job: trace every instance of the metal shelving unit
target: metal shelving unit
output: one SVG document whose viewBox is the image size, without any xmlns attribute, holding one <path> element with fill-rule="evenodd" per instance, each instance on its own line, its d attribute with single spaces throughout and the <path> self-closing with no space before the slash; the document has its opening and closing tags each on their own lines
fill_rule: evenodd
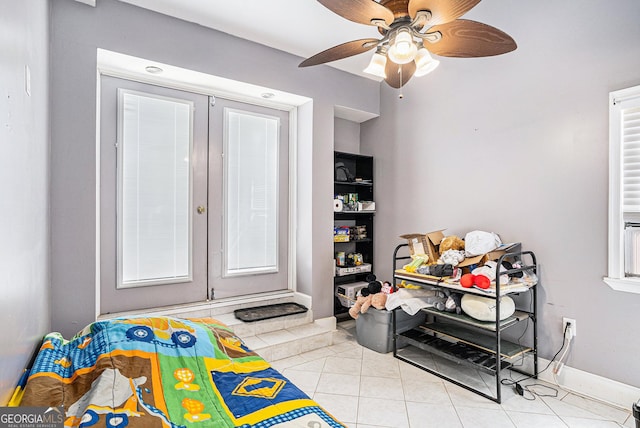
<svg viewBox="0 0 640 428">
<path fill-rule="evenodd" d="M 392 318 L 394 337 L 393 353 L 395 357 L 496 402 L 501 404 L 502 370 L 508 369 L 537 379 L 538 373 L 537 341 L 538 337 L 536 313 L 537 303 L 537 284 L 500 284 L 500 275 L 529 271 L 537 275 L 537 261 L 533 252 L 527 251 L 503 254 L 498 261 L 498 270 L 495 281 L 489 291 L 462 287 L 456 283 L 446 281 L 442 278 L 410 273 L 397 268 L 399 262 L 411 258 L 407 256 L 398 256 L 399 250 L 409 245 L 401 244 L 394 249 L 393 259 L 394 285 L 398 285 L 398 280 L 410 280 L 412 284 L 430 288 L 443 288 L 462 293 L 470 293 L 495 299 L 496 321 L 486 322 L 479 321 L 466 315 L 439 311 L 434 308 L 424 308 L 428 320 L 422 325 L 403 333 L 396 333 L 395 310 Z M 490 394 L 453 376 L 425 363 L 424 355 L 433 355 L 492 376 L 495 380 L 495 395 Z M 521 301 L 514 314 L 504 320 L 500 320 L 500 296 L 519 296 Z M 509 330 L 521 326 L 525 323 L 521 336 L 515 340 L 508 340 L 503 336 Z M 521 267 L 509 270 L 502 268 L 502 263 L 505 259 L 522 261 Z M 520 363 L 528 356 L 532 358 L 532 369 L 529 373 L 520 367 Z M 532 324 L 527 345 L 521 345 L 520 341 L 528 330 Z"/>
</svg>

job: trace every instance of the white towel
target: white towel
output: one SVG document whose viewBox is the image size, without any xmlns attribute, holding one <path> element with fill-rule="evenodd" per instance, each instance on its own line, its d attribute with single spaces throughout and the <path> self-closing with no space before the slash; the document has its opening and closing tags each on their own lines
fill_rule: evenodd
<svg viewBox="0 0 640 428">
<path fill-rule="evenodd" d="M 437 300 L 442 299 L 439 295 L 439 291 L 433 290 L 419 289 L 413 290 L 405 289 L 401 289 L 396 292 L 388 295 L 385 307 L 388 310 L 392 310 L 399 307 L 410 315 L 414 315 L 423 308 L 432 307 Z"/>
</svg>

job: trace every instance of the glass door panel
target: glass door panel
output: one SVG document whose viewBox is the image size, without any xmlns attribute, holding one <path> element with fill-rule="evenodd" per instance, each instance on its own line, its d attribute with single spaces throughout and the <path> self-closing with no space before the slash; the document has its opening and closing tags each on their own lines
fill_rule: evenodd
<svg viewBox="0 0 640 428">
<path fill-rule="evenodd" d="M 192 212 L 191 208 L 192 192 L 191 174 L 193 103 L 189 101 L 172 99 L 120 89 L 119 99 L 120 131 L 118 159 L 118 261 L 118 287 L 123 288 L 175 282 L 186 282 L 192 280 L 191 239 Z"/>
</svg>

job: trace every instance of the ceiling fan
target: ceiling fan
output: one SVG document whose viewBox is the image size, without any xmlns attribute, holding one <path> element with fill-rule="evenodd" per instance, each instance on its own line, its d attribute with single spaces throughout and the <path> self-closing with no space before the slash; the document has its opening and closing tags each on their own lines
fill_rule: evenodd
<svg viewBox="0 0 640 428">
<path fill-rule="evenodd" d="M 299 67 L 313 66 L 353 56 L 377 48 L 368 67 L 363 71 L 383 78 L 391 87 L 400 88 L 414 76 L 422 76 L 434 70 L 440 62 L 431 57 L 430 53 L 441 56 L 467 58 L 499 55 L 515 50 L 517 46 L 515 42 L 509 35 L 494 27 L 478 22 L 458 18 L 478 4 L 481 0 L 378 0 L 317 0 L 323 5 L 335 13 L 351 21 L 363 24 L 377 26 L 382 39 L 369 38 L 350 41 L 330 48 L 311 57 L 300 63 Z"/>
</svg>

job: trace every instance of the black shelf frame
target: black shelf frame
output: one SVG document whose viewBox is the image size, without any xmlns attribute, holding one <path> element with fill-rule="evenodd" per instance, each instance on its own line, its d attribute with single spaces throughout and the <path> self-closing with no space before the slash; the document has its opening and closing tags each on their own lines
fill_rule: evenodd
<svg viewBox="0 0 640 428">
<path fill-rule="evenodd" d="M 334 212 L 334 225 L 365 225 L 367 230 L 367 239 L 353 240 L 345 242 L 334 242 L 334 252 L 343 251 L 347 253 L 352 252 L 363 254 L 363 263 L 371 264 L 371 271 L 351 274 L 341 276 L 335 275 L 333 283 L 334 297 L 334 316 L 339 319 L 348 317 L 348 308 L 342 306 L 335 294 L 337 286 L 357 282 L 366 282 L 367 276 L 374 272 L 374 223 L 375 211 L 371 210 L 364 211 L 344 211 Z M 334 195 L 352 193 L 358 193 L 358 201 L 374 201 L 374 160 L 373 156 L 334 151 L 334 163 L 342 162 L 354 177 L 354 181 L 338 181 L 334 174 Z M 355 181 L 356 178 L 363 181 Z"/>
<path fill-rule="evenodd" d="M 446 359 L 472 368 L 481 370 L 488 374 L 495 375 L 497 366 L 496 359 L 494 354 L 464 343 L 448 341 L 428 333 L 419 329 L 413 329 L 400 335 L 405 342 L 428 352 Z M 512 363 L 500 358 L 501 369 L 512 367 Z M 413 362 L 396 353 L 396 358 L 412 363 Z"/>
<path fill-rule="evenodd" d="M 342 211 L 334 212 L 334 215 L 338 217 L 360 216 L 364 216 L 369 215 L 373 216 L 375 213 L 375 211 L 369 210 L 364 210 L 360 211 Z"/>
<path fill-rule="evenodd" d="M 350 181 L 334 181 L 334 185 L 339 186 L 345 185 L 346 186 L 368 187 L 372 187 L 374 183 L 370 182 Z"/>
<path fill-rule="evenodd" d="M 500 291 L 500 275 L 531 271 L 537 276 L 537 261 L 534 253 L 529 250 L 503 254 L 497 262 L 498 269 L 496 273 L 495 292 L 483 296 L 496 299 L 496 322 L 482 325 L 468 317 L 454 317 L 434 309 L 423 309 L 434 321 L 443 318 L 447 322 L 481 334 L 486 338 L 494 337 L 493 347 L 481 346 L 471 340 L 461 340 L 453 334 L 439 332 L 437 328 L 430 328 L 428 324 L 400 334 L 397 333 L 396 314 L 397 309 L 392 310 L 393 351 L 394 357 L 477 394 L 500 404 L 502 400 L 502 378 L 501 371 L 508 368 L 518 373 L 537 379 L 539 374 L 538 356 L 537 295 L 537 284 L 532 285 L 527 291 L 519 291 L 508 294 L 530 293 L 530 309 L 524 308 L 517 309 L 516 319 L 509 322 L 500 321 L 500 297 L 506 295 Z M 484 372 L 495 376 L 496 396 L 486 393 L 451 376 L 446 375 L 407 356 L 398 347 L 399 342 L 410 345 L 446 359 Z M 501 350 L 505 343 L 501 332 L 521 323 L 530 321 L 532 325 L 532 347 L 522 347 L 521 352 L 512 356 L 504 355 Z M 466 292 L 437 279 L 410 278 L 417 285 L 446 288 Z M 520 357 L 525 354 L 531 354 L 533 361 L 533 372 L 529 373 L 513 365 L 510 360 Z M 411 259 L 411 256 L 399 256 L 399 251 L 409 245 L 405 243 L 397 246 L 393 253 L 393 284 L 396 288 L 398 278 L 396 274 L 398 262 Z M 502 268 L 502 262 L 507 258 L 519 259 L 523 263 L 522 267 L 508 270 Z M 531 264 L 523 264 L 526 258 L 531 260 Z"/>
</svg>

